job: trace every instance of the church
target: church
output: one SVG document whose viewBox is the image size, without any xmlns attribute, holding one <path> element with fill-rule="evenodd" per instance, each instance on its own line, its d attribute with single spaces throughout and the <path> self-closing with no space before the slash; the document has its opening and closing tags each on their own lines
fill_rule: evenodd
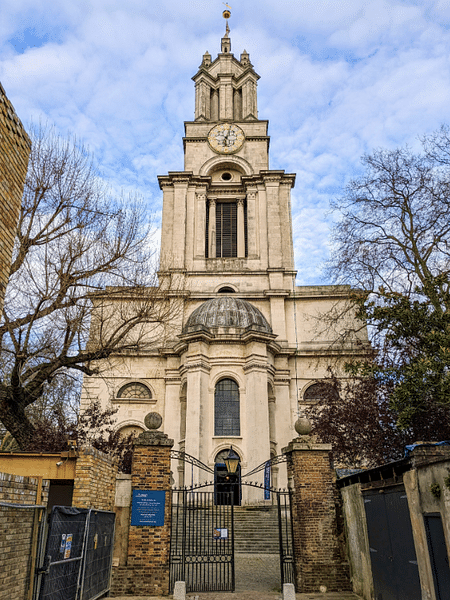
<svg viewBox="0 0 450 600">
<path fill-rule="evenodd" d="M 174 450 L 183 451 L 214 470 L 216 487 L 224 471 L 224 457 L 231 448 L 240 458 L 238 473 L 244 475 L 278 454 L 296 436 L 294 425 L 303 407 L 320 396 L 320 382 L 337 350 L 333 344 L 341 327 L 324 327 L 323 316 L 348 297 L 348 289 L 336 286 L 296 286 L 291 211 L 291 190 L 295 184 L 295 174 L 269 168 L 268 121 L 259 118 L 257 106 L 257 85 L 259 78 L 245 49 L 237 59 L 232 52 L 228 23 L 220 52 L 214 60 L 207 51 L 193 80 L 195 85 L 195 120 L 185 122 L 184 171 L 170 171 L 158 178 L 163 197 L 160 280 L 176 275 L 178 283 L 173 292 L 182 305 L 172 338 L 151 351 L 119 357 L 97 377 L 85 378 L 82 403 L 98 397 L 104 406 L 117 406 L 117 427 L 125 433 L 145 430 L 144 417 L 151 411 L 162 416 L 162 430 L 175 441 Z M 173 460 L 173 484 L 191 486 L 213 477 L 184 461 Z M 243 486 L 238 500 L 244 504 L 264 502 L 263 490 Z M 287 487 L 285 469 L 272 466 L 271 483 L 276 487 Z M 264 472 L 259 470 L 252 479 L 262 483 Z M 352 348 L 340 348 L 342 356 Z"/>
</svg>

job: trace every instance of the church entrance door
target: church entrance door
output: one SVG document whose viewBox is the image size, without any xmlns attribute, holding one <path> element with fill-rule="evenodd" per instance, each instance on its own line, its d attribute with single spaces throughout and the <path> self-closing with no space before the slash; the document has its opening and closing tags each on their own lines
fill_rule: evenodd
<svg viewBox="0 0 450 600">
<path fill-rule="evenodd" d="M 239 465 L 236 474 L 228 474 L 225 463 L 216 463 L 214 471 L 214 483 L 215 505 L 222 505 L 231 501 L 232 501 L 234 506 L 241 506 L 241 470 Z"/>
</svg>

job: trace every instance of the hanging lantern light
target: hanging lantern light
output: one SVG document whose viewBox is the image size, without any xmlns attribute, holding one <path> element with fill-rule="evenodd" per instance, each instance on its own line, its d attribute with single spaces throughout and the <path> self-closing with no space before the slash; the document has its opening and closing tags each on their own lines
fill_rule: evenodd
<svg viewBox="0 0 450 600">
<path fill-rule="evenodd" d="M 240 461 L 240 460 L 239 456 L 235 453 L 231 446 L 230 450 L 227 456 L 224 461 L 227 469 L 228 474 L 235 474 Z"/>
</svg>

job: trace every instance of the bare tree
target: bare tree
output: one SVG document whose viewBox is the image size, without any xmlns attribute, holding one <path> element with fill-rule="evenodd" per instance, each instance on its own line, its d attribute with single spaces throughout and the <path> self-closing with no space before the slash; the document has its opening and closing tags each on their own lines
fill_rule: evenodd
<svg viewBox="0 0 450 600">
<path fill-rule="evenodd" d="M 382 289 L 391 292 L 397 292 L 410 296 L 418 286 L 425 288 L 431 278 L 442 275 L 441 286 L 447 293 L 449 288 L 448 277 L 450 270 L 450 167 L 446 164 L 449 146 L 448 129 L 444 129 L 423 140 L 424 150 L 423 154 L 414 154 L 409 148 L 401 148 L 391 151 L 379 150 L 362 158 L 366 171 L 362 177 L 349 183 L 342 198 L 334 202 L 334 207 L 341 216 L 333 235 L 334 251 L 328 266 L 328 272 L 335 281 L 350 284 L 373 294 Z M 430 289 L 430 298 L 438 309 L 439 302 Z"/>
<path fill-rule="evenodd" d="M 334 401 L 334 396 L 327 399 L 331 409 L 313 410 L 316 430 L 327 439 L 334 438 L 348 456 L 358 456 L 358 448 L 369 448 L 364 457 L 390 457 L 389 446 L 397 456 L 403 442 L 415 435 L 429 438 L 449 435 L 450 374 L 450 130 L 444 125 L 439 131 L 422 139 L 423 152 L 414 154 L 408 147 L 391 150 L 378 150 L 363 158 L 365 173 L 347 185 L 343 196 L 333 204 L 341 218 L 334 231 L 334 251 L 327 270 L 335 282 L 349 284 L 360 292 L 349 292 L 349 303 L 341 305 L 341 313 L 335 308 L 327 317 L 329 323 L 336 323 L 346 311 L 355 311 L 361 323 L 367 323 L 374 352 L 346 361 L 346 376 L 351 378 L 341 398 L 341 408 Z M 352 331 L 342 331 L 342 340 L 351 338 Z"/>
<path fill-rule="evenodd" d="M 100 361 L 112 355 L 151 347 L 164 336 L 177 309 L 173 294 L 168 294 L 172 284 L 167 276 L 162 283 L 157 280 L 157 265 L 150 236 L 152 226 L 151 215 L 141 198 L 112 194 L 103 183 L 87 151 L 74 140 L 64 140 L 45 128 L 31 131 L 32 149 L 17 232 L 11 272 L 0 327 L 0 357 L 2 368 L 0 384 L 0 419 L 23 450 L 31 446 L 35 429 L 28 408 L 45 394 L 46 387 L 57 378 L 71 371 L 90 375 L 98 372 Z"/>
</svg>

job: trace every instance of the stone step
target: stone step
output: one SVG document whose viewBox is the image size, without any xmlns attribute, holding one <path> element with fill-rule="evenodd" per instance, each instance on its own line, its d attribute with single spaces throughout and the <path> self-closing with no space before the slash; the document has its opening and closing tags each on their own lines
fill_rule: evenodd
<svg viewBox="0 0 450 600">
<path fill-rule="evenodd" d="M 240 553 L 263 554 L 277 554 L 279 550 L 278 517 L 276 509 L 272 507 L 235 507 L 234 515 L 235 552 Z"/>
<path fill-rule="evenodd" d="M 279 553 L 279 543 L 278 512 L 276 507 L 234 507 L 234 544 L 236 553 L 261 554 L 275 554 Z M 207 520 L 198 522 L 196 526 L 201 528 L 194 531 L 194 539 L 201 538 L 207 538 L 211 535 L 210 524 Z M 178 524 L 178 535 L 181 540 L 183 530 L 181 521 Z M 188 531 L 190 526 L 188 521 L 187 525 Z"/>
</svg>

